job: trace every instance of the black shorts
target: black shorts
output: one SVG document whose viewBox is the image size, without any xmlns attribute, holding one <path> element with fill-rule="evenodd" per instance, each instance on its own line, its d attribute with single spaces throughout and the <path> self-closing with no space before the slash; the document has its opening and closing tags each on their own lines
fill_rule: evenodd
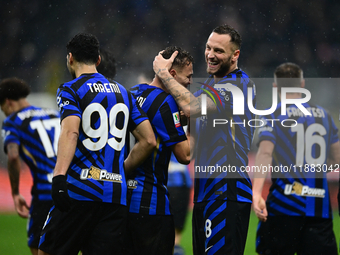
<svg viewBox="0 0 340 255">
<path fill-rule="evenodd" d="M 246 203 L 231 201 L 214 200 L 210 201 L 202 202 L 194 204 L 192 225 L 193 225 L 193 247 L 194 255 L 213 254 L 243 255 L 247 236 L 251 207 L 251 203 Z"/>
<path fill-rule="evenodd" d="M 53 201 L 52 200 L 50 201 L 32 201 L 30 208 L 30 212 L 27 224 L 27 226 L 28 246 L 31 248 L 38 248 L 40 237 L 41 231 L 44 224 L 46 220 L 48 214 L 50 210 L 53 205 Z"/>
<path fill-rule="evenodd" d="M 125 243 L 127 222 L 127 207 L 119 204 L 72 200 L 71 209 L 67 212 L 61 212 L 53 206 L 50 212 L 49 216 L 42 231 L 39 247 L 39 249 L 50 254 L 57 255 L 77 255 L 80 250 L 86 255 L 91 254 L 118 254 L 125 255 L 123 248 Z"/>
<path fill-rule="evenodd" d="M 297 254 L 309 254 L 328 255 L 337 254 L 337 246 L 334 233 L 332 219 L 327 219 L 312 217 L 288 216 L 268 216 L 267 221 L 265 222 L 259 222 L 256 239 L 256 252 L 259 254 L 284 254 L 282 255 L 289 254 L 294 255 L 297 251 Z"/>
<path fill-rule="evenodd" d="M 184 227 L 186 217 L 188 210 L 190 195 L 191 188 L 185 187 L 168 187 L 170 204 L 171 204 L 172 213 L 174 218 L 175 229 L 182 231 Z"/>
<path fill-rule="evenodd" d="M 175 232 L 173 219 L 173 215 L 151 215 L 132 213 L 128 213 L 128 235 L 126 247 L 126 254 L 131 255 L 172 255 L 174 246 L 175 236 Z"/>
</svg>

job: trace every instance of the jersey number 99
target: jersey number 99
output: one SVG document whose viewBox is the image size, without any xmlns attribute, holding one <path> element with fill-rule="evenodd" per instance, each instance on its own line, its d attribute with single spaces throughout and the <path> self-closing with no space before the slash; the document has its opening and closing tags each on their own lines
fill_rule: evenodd
<svg viewBox="0 0 340 255">
<path fill-rule="evenodd" d="M 97 103 L 92 103 L 84 110 L 82 118 L 82 127 L 85 134 L 89 137 L 83 141 L 83 145 L 89 150 L 93 151 L 97 151 L 103 148 L 107 144 L 115 150 L 120 152 L 125 145 L 126 131 L 129 118 L 129 110 L 127 106 L 123 103 L 119 103 L 113 106 L 110 111 L 109 115 L 108 117 L 105 108 L 101 104 Z M 91 115 L 96 112 L 99 114 L 99 119 L 100 123 L 97 129 L 93 129 L 91 125 Z M 116 124 L 117 120 L 117 116 L 121 111 L 124 115 L 124 121 L 122 129 L 119 129 Z M 90 138 L 99 139 L 94 143 Z M 110 133 L 114 137 L 108 138 Z M 119 142 L 116 138 L 120 138 Z"/>
</svg>

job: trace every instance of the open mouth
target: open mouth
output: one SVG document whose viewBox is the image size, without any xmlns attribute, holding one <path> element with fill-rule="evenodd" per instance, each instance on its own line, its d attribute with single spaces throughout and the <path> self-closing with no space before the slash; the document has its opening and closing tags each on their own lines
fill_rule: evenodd
<svg viewBox="0 0 340 255">
<path fill-rule="evenodd" d="M 209 68 L 216 68 L 218 66 L 218 62 L 208 61 L 208 64 Z"/>
</svg>

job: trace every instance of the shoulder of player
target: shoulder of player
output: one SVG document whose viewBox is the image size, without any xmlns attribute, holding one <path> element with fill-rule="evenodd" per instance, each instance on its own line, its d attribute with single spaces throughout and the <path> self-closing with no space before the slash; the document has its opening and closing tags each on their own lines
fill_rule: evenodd
<svg viewBox="0 0 340 255">
<path fill-rule="evenodd" d="M 173 97 L 168 93 L 167 93 L 162 89 L 158 87 L 152 86 L 148 84 L 138 84 L 130 89 L 130 90 L 136 97 L 143 96 L 145 97 L 147 101 L 157 101 L 158 105 L 160 106 L 165 102 L 172 99 L 174 101 Z"/>
<path fill-rule="evenodd" d="M 253 82 L 249 77 L 243 70 L 239 69 L 235 69 L 234 71 L 228 74 L 221 79 L 218 83 L 219 84 L 232 83 L 230 84 L 239 85 L 241 84 L 246 85 L 253 85 Z"/>
<path fill-rule="evenodd" d="M 76 78 L 68 82 L 62 83 L 59 87 L 59 89 L 72 88 L 70 89 L 76 90 L 78 89 L 85 84 L 89 82 L 98 81 L 98 79 L 105 79 L 109 82 L 105 77 L 98 73 L 99 77 L 98 77 L 94 74 L 83 74 Z"/>
<path fill-rule="evenodd" d="M 9 116 L 8 115 L 9 121 L 14 122 L 17 124 L 26 121 L 31 121 L 33 117 L 33 119 L 44 119 L 49 117 L 50 118 L 60 118 L 60 114 L 58 110 L 50 108 L 45 108 L 31 105 L 27 107 L 16 112 Z"/>
</svg>

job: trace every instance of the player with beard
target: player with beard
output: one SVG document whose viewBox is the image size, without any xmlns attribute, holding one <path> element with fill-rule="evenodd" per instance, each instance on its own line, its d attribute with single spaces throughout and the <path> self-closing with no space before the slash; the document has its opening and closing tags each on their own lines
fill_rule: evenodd
<svg viewBox="0 0 340 255">
<path fill-rule="evenodd" d="M 169 68 L 176 53 L 168 61 L 159 54 L 154 61 L 154 70 L 176 101 L 187 117 L 191 117 L 190 126 L 190 146 L 195 156 L 195 169 L 200 168 L 204 169 L 217 166 L 224 167 L 232 166 L 235 172 L 195 172 L 193 222 L 193 246 L 194 254 L 243 254 L 247 235 L 252 198 L 251 181 L 247 173 L 241 170 L 248 165 L 248 156 L 254 132 L 254 128 L 242 123 L 246 123 L 255 117 L 250 111 L 245 99 L 243 115 L 233 115 L 234 106 L 238 102 L 230 90 L 242 92 L 244 97 L 248 99 L 248 89 L 249 87 L 253 105 L 255 105 L 255 86 L 246 73 L 238 68 L 238 59 L 240 55 L 241 37 L 235 29 L 228 25 L 223 25 L 215 28 L 210 35 L 206 43 L 205 56 L 209 77 L 203 84 L 200 90 L 195 95 L 175 81 L 168 72 Z M 213 126 L 214 119 L 223 119 L 228 121 L 228 125 L 219 125 Z M 201 116 L 202 109 L 201 100 L 206 100 L 207 116 Z M 220 88 L 216 91 L 214 87 L 220 87 L 228 83 L 231 89 Z M 239 124 L 230 125 L 231 122 Z"/>
</svg>

